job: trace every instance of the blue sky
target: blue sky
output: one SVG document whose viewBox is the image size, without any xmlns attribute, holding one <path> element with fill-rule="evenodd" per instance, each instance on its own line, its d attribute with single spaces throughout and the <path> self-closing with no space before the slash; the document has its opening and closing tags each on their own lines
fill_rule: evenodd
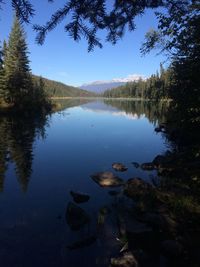
<svg viewBox="0 0 200 267">
<path fill-rule="evenodd" d="M 45 77 L 63 82 L 67 84 L 78 86 L 88 82 L 99 80 L 110 80 L 114 78 L 124 78 L 132 74 L 139 74 L 148 76 L 156 72 L 159 68 L 159 64 L 164 61 L 164 57 L 160 55 L 156 55 L 157 51 L 142 57 L 139 51 L 146 32 L 151 28 L 156 27 L 156 21 L 152 11 L 148 11 L 142 18 L 136 18 L 137 29 L 131 33 L 127 32 L 122 40 L 121 40 L 114 46 L 105 41 L 103 49 L 96 48 L 93 52 L 87 53 L 87 43 L 84 39 L 78 43 L 74 42 L 64 31 L 64 25 L 63 23 L 48 35 L 45 42 L 42 46 L 37 45 L 35 41 L 35 33 L 32 29 L 31 25 L 25 25 L 25 29 L 27 33 L 27 39 L 30 53 L 31 67 L 33 73 Z M 57 3 L 49 4 L 45 1 L 34 0 L 37 14 L 31 21 L 33 23 L 44 24 L 54 10 L 65 2 L 64 0 L 57 1 Z M 0 11 L 0 25 L 1 29 L 0 36 L 1 41 L 8 38 L 13 18 L 13 11 L 8 0 L 7 4 L 3 5 L 3 10 Z"/>
</svg>

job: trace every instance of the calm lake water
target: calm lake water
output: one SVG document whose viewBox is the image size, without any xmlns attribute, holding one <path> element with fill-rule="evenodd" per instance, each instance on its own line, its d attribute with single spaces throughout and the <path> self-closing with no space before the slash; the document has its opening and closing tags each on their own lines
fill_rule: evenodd
<svg viewBox="0 0 200 267">
<path fill-rule="evenodd" d="M 140 177 L 151 182 L 156 173 L 135 168 L 132 162 L 142 163 L 152 161 L 156 155 L 164 153 L 168 148 L 164 137 L 154 131 L 156 124 L 163 121 L 164 115 L 164 110 L 162 106 L 157 107 L 149 102 L 109 100 L 99 101 L 71 100 L 61 102 L 61 111 L 54 114 L 47 118 L 28 120 L 20 118 L 0 117 L 0 251 L 0 263 L 2 267 L 36 267 L 66 266 L 71 267 L 88 266 L 109 266 L 110 258 L 118 253 L 121 248 L 117 239 L 118 235 L 117 228 L 112 218 L 107 218 L 99 235 L 97 231 L 97 224 L 99 211 L 103 206 L 112 209 L 113 203 L 116 199 L 109 195 L 109 188 L 102 188 L 90 178 L 91 174 L 103 171 L 112 171 L 117 175 L 125 180 L 134 177 Z M 66 219 L 66 211 L 68 203 L 73 201 L 69 190 L 85 192 L 90 195 L 90 201 L 77 205 L 85 210 L 90 218 L 90 222 L 78 231 L 71 231 Z M 67 247 L 76 241 L 95 236 L 95 240 L 85 247 L 72 250 Z M 120 173 L 113 170 L 111 165 L 115 162 L 124 163 L 128 168 L 127 172 Z"/>
</svg>

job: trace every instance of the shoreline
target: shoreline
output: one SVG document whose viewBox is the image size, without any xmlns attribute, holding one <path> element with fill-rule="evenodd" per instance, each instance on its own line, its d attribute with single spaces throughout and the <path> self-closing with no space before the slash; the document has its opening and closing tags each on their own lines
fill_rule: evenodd
<svg viewBox="0 0 200 267">
<path fill-rule="evenodd" d="M 161 102 L 170 102 L 173 100 L 169 99 L 162 99 L 158 100 L 152 99 L 136 98 L 128 97 L 115 97 L 117 98 L 113 97 L 93 96 L 89 97 L 88 95 L 88 97 L 84 96 L 76 97 L 78 96 L 74 97 L 73 96 L 71 97 L 50 97 L 51 100 L 56 100 L 73 99 L 97 99 L 104 100 L 102 99 L 111 100 L 123 100 L 140 101 L 144 101 Z"/>
</svg>

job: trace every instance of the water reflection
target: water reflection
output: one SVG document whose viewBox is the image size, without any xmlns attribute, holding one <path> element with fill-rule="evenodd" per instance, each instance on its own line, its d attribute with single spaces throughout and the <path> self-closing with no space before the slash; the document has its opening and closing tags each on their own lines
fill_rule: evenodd
<svg viewBox="0 0 200 267">
<path fill-rule="evenodd" d="M 140 101 L 126 100 L 128 101 L 121 100 L 109 99 L 105 99 L 104 102 L 106 105 L 117 108 L 118 109 L 125 112 L 125 113 L 133 118 L 138 118 L 138 119 L 145 115 L 146 118 L 148 118 L 149 122 L 154 123 L 152 124 L 159 123 L 165 121 L 166 111 L 168 104 L 167 102 L 157 102 L 153 103 L 149 101 Z"/>
<path fill-rule="evenodd" d="M 28 266 L 74 266 L 95 266 L 106 267 L 110 265 L 110 259 L 122 249 L 127 243 L 124 233 L 124 218 L 128 217 L 128 210 L 122 188 L 102 188 L 90 178 L 91 174 L 113 171 L 112 162 L 123 162 L 128 169 L 125 173 L 114 173 L 125 181 L 135 175 L 147 179 L 149 174 L 144 172 L 134 160 L 141 163 L 152 158 L 165 148 L 160 136 L 154 132 L 154 127 L 148 122 L 155 123 L 164 120 L 164 106 L 151 106 L 149 102 L 133 101 L 106 100 L 102 101 L 89 99 L 69 99 L 60 101 L 59 111 L 65 110 L 65 112 L 59 112 L 48 118 L 44 117 L 36 118 L 8 117 L 0 116 L 0 182 L 2 192 L 5 185 L 5 172 L 8 185 L 1 195 L 0 208 L 0 235 L 3 241 L 0 247 L 0 257 L 4 266 Z M 13 178 L 18 180 L 22 189 L 27 194 L 21 194 L 14 183 Z M 9 171 L 11 165 L 15 166 L 16 175 Z M 41 143 L 37 138 L 42 138 L 46 141 Z M 133 117 L 134 121 L 124 119 Z M 84 191 L 80 196 L 79 190 Z M 66 120 L 59 119 L 66 116 Z M 108 179 L 110 183 L 114 179 Z"/>
<path fill-rule="evenodd" d="M 56 105 L 56 111 L 62 111 L 71 107 L 73 107 L 83 105 L 90 102 L 94 102 L 94 99 L 90 98 L 71 98 L 67 99 L 63 99 L 55 100 L 54 101 Z"/>
<path fill-rule="evenodd" d="M 45 139 L 45 126 L 47 122 L 46 116 L 39 116 L 35 117 L 33 116 L 29 117 L 15 116 L 5 116 L 0 118 L 0 191 L 3 191 L 4 187 L 5 174 L 7 167 L 9 163 L 14 163 L 15 167 L 16 176 L 18 180 L 21 187 L 22 191 L 26 192 L 28 187 L 30 177 L 32 172 L 33 150 L 33 144 L 36 139 L 40 137 Z"/>
<path fill-rule="evenodd" d="M 1 116 L 0 119 L 0 191 L 2 192 L 4 187 L 5 173 L 10 162 L 15 164 L 16 175 L 23 192 L 27 191 L 30 177 L 32 172 L 33 150 L 33 143 L 38 137 L 45 138 L 45 126 L 47 123 L 47 118 L 44 116 L 35 117 L 9 116 Z M 59 100 L 58 110 L 63 110 L 72 107 L 82 105 L 82 109 L 92 110 L 93 112 L 104 113 L 110 113 L 115 116 L 125 116 L 132 119 L 138 119 L 144 116 L 153 124 L 165 121 L 166 103 L 160 103 L 153 105 L 149 102 L 145 101 L 126 101 L 110 99 L 105 99 L 103 101 L 94 101 L 94 99 L 66 99 L 64 100 Z"/>
<path fill-rule="evenodd" d="M 7 168 L 10 163 L 14 163 L 15 167 L 16 176 L 23 192 L 27 191 L 29 182 L 32 172 L 32 164 L 34 156 L 33 151 L 33 145 L 35 140 L 40 138 L 45 139 L 45 128 L 48 123 L 48 119 L 46 115 L 41 114 L 36 116 L 32 115 L 28 116 L 22 116 L 20 113 L 20 116 L 15 115 L 5 116 L 1 115 L 0 118 L 0 192 L 3 192 L 4 188 L 5 179 L 5 175 Z M 65 109 L 87 103 L 93 100 L 89 99 L 68 99 L 64 100 L 59 100 L 56 111 L 60 111 Z"/>
<path fill-rule="evenodd" d="M 130 100 L 112 99 L 103 99 L 103 101 L 95 101 L 87 103 L 82 105 L 82 108 L 88 110 L 98 113 L 109 113 L 113 115 L 114 116 L 118 116 L 125 117 L 128 119 L 133 119 L 131 120 L 139 119 L 145 117 L 150 121 L 148 122 L 155 124 L 160 123 L 165 121 L 166 111 L 170 103 L 166 102 L 157 102 L 153 103 L 149 101 L 137 101 L 129 99 Z"/>
</svg>

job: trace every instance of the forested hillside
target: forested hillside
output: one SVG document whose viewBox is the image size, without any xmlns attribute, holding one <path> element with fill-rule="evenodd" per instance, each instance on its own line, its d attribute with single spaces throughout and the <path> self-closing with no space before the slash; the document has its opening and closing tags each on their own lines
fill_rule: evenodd
<svg viewBox="0 0 200 267">
<path fill-rule="evenodd" d="M 121 98 L 119 97 L 132 98 L 149 99 L 154 100 L 169 99 L 170 97 L 170 87 L 173 81 L 173 73 L 171 69 L 169 67 L 166 71 L 161 64 L 160 66 L 160 73 L 158 73 L 158 72 L 147 79 L 145 80 L 140 79 L 142 80 L 127 83 L 126 85 L 120 86 L 116 88 L 111 89 L 104 92 L 104 97 L 114 97 Z"/>
<path fill-rule="evenodd" d="M 49 97 L 82 97 L 93 96 L 96 94 L 86 91 L 87 90 L 82 90 L 78 88 L 71 86 L 66 85 L 60 82 L 55 81 L 45 78 L 34 75 L 33 76 L 33 82 L 39 84 L 37 83 L 41 83 L 41 79 L 43 84 L 44 85 L 42 85 L 45 92 Z"/>
</svg>

